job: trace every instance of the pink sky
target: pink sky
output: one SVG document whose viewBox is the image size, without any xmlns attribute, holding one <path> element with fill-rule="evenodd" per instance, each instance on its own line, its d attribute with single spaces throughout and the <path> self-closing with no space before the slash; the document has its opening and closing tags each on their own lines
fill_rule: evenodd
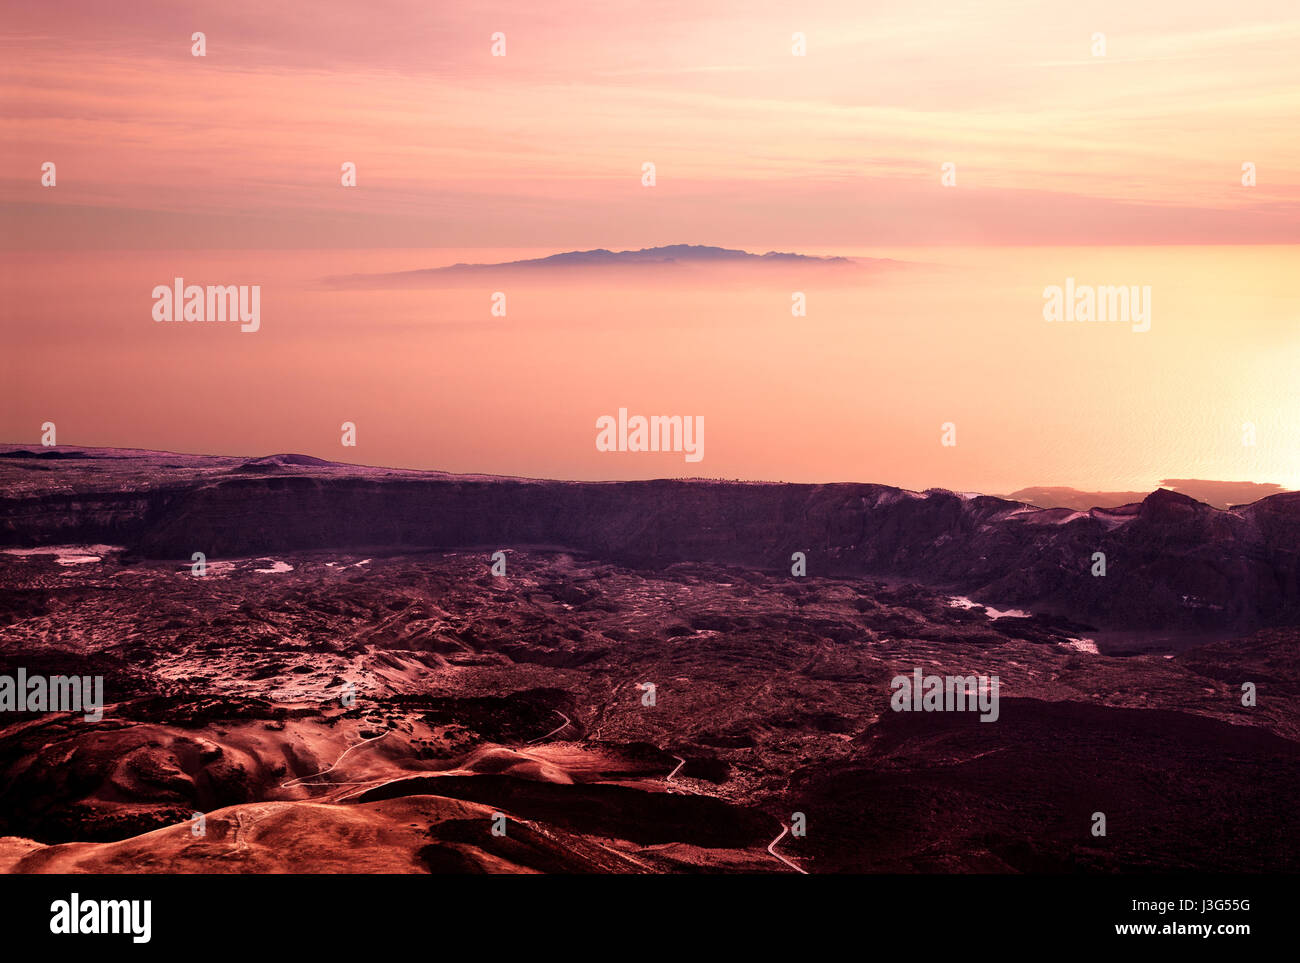
<svg viewBox="0 0 1300 963">
<path fill-rule="evenodd" d="M 8 248 L 193 247 L 642 246 L 693 240 L 764 248 L 922 243 L 1291 243 L 1300 238 L 1300 10 L 1292 0 L 1232 6 L 1219 2 L 973 3 L 892 2 L 544 3 L 319 2 L 293 7 L 262 2 L 104 4 L 95 2 L 7 4 L 0 47 L 0 194 Z M 41 189 L 38 170 L 47 159 L 58 164 L 58 188 Z M 358 164 L 357 190 L 339 188 L 339 165 Z M 640 186 L 642 162 L 657 164 L 658 186 Z M 939 187 L 944 162 L 956 164 L 957 188 Z M 506 33 L 507 56 L 490 56 L 492 32 Z M 1257 187 L 1239 183 L 1244 161 L 1257 164 Z M 194 30 L 207 36 L 207 57 L 189 53 Z M 790 55 L 795 31 L 807 35 L 807 56 Z M 1090 55 L 1095 32 L 1106 34 L 1106 57 Z"/>
<path fill-rule="evenodd" d="M 1300 7 L 1294 2 L 887 2 L 431 3 L 427 2 L 7 3 L 0 31 L 0 441 L 35 443 L 47 418 L 63 443 L 244 454 L 297 450 L 341 461 L 567 478 L 707 476 L 813 481 L 854 480 L 1003 492 L 1038 483 L 1132 490 L 1175 476 L 1300 484 L 1300 56 Z M 409 290 L 335 290 L 320 284 L 326 275 L 415 269 L 591 248 L 636 248 L 677 243 L 897 258 L 910 265 L 851 286 L 821 275 L 768 275 L 743 288 L 707 274 L 646 276 L 640 288 L 594 272 L 558 288 L 494 280 Z M 1150 332 L 1044 324 L 1041 291 L 1070 277 L 1091 284 L 1152 285 L 1156 316 Z M 262 330 L 154 325 L 149 292 L 179 275 L 197 284 L 262 284 Z M 594 420 L 619 408 L 706 418 L 706 461 L 596 452 Z M 487 315 L 489 293 L 510 283 L 510 317 Z M 341 421 L 358 422 L 360 446 L 339 448 Z M 790 291 L 808 292 L 808 317 L 791 319 Z M 959 425 L 959 448 L 939 447 L 939 425 Z M 340 186 L 342 162 L 357 164 L 358 187 Z M 43 162 L 57 164 L 57 187 L 40 186 Z M 207 57 L 191 56 L 192 32 L 206 33 Z M 490 56 L 493 32 L 506 33 L 506 57 Z M 940 184 L 942 164 L 956 164 L 956 187 Z M 793 33 L 806 35 L 807 56 L 791 56 Z M 1242 186 L 1242 162 L 1256 165 L 1257 185 Z M 640 183 L 645 161 L 656 164 L 656 187 Z M 1258 428 L 1257 445 L 1242 445 L 1243 424 Z"/>
</svg>

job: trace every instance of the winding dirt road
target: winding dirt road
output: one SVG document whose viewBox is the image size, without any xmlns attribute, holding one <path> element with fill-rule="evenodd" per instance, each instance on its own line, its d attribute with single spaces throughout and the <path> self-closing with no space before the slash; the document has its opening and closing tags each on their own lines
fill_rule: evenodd
<svg viewBox="0 0 1300 963">
<path fill-rule="evenodd" d="M 390 734 L 394 730 L 387 730 L 378 735 L 364 740 L 349 747 L 336 759 L 335 763 L 326 769 L 319 772 L 289 780 L 281 783 L 279 788 L 287 788 L 297 785 L 303 786 L 314 785 L 336 786 L 349 784 L 330 781 L 322 782 L 306 782 L 305 780 L 312 779 L 327 774 L 335 769 L 343 760 L 347 756 L 356 749 L 379 740 Z"/>
<path fill-rule="evenodd" d="M 774 848 L 779 841 L 789 832 L 789 828 L 782 822 L 782 832 L 766 847 L 769 854 L 783 863 L 787 866 L 804 875 L 808 875 L 807 871 L 803 869 L 783 856 L 777 853 Z"/>
</svg>

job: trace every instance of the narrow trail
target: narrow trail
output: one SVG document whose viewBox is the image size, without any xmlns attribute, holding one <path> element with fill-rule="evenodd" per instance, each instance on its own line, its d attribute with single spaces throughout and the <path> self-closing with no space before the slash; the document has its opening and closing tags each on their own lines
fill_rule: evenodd
<svg viewBox="0 0 1300 963">
<path fill-rule="evenodd" d="M 618 683 L 613 686 L 605 703 L 598 711 L 593 721 L 595 726 L 587 740 L 593 742 L 598 741 L 606 721 L 606 716 L 614 704 L 614 699 L 620 689 L 628 683 Z"/>
<path fill-rule="evenodd" d="M 789 831 L 788 827 L 782 822 L 782 832 L 771 842 L 767 848 L 768 853 L 787 866 L 804 875 L 808 875 L 808 872 L 775 851 L 774 847 Z"/>
<path fill-rule="evenodd" d="M 242 860 L 252 854 L 249 838 L 251 831 L 269 811 L 265 805 L 253 804 L 236 810 L 227 820 L 230 844 L 223 857 Z"/>
<path fill-rule="evenodd" d="M 526 745 L 532 745 L 543 741 L 558 733 L 572 724 L 572 720 L 564 713 L 558 710 L 553 710 L 564 719 L 563 724 L 545 735 L 529 741 Z"/>
<path fill-rule="evenodd" d="M 711 796 L 711 793 L 695 788 L 689 784 L 674 780 L 678 773 L 686 764 L 687 760 L 679 755 L 670 753 L 679 763 L 665 779 L 668 793 L 686 793 L 699 796 Z M 668 751 L 661 747 L 661 751 Z"/>
<path fill-rule="evenodd" d="M 376 736 L 366 739 L 347 748 L 330 767 L 322 771 L 282 782 L 279 788 L 289 788 L 293 786 L 323 785 L 328 786 L 336 786 L 350 784 L 331 781 L 321 782 L 305 782 L 309 779 L 314 779 L 332 772 L 349 754 L 355 750 L 385 737 L 394 730 L 389 729 Z M 362 783 L 349 783 L 355 785 Z"/>
<path fill-rule="evenodd" d="M 373 788 L 379 788 L 390 783 L 400 782 L 412 777 L 412 774 L 376 780 L 333 784 L 341 786 L 358 786 L 362 787 L 328 800 L 333 803 L 341 803 L 360 795 Z"/>
<path fill-rule="evenodd" d="M 245 836 L 253 820 L 247 817 L 244 811 L 237 809 L 233 822 L 233 829 L 231 855 L 237 855 L 247 852 L 249 848 Z"/>
</svg>

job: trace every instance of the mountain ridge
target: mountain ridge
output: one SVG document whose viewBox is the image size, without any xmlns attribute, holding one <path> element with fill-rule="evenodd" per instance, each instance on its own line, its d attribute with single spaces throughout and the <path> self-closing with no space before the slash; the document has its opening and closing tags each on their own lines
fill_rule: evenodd
<svg viewBox="0 0 1300 963">
<path fill-rule="evenodd" d="M 565 251 L 543 257 L 491 263 L 460 262 L 438 267 L 369 274 L 333 275 L 323 279 L 326 284 L 341 286 L 363 282 L 406 281 L 497 272 L 523 272 L 527 274 L 578 267 L 607 268 L 626 267 L 640 269 L 657 267 L 712 266 L 764 266 L 779 265 L 845 269 L 902 264 L 893 259 L 855 258 L 772 251 L 760 254 L 738 249 L 696 244 L 674 244 L 618 251 L 605 248 Z"/>
<path fill-rule="evenodd" d="M 651 569 L 686 562 L 709 562 L 767 571 L 789 570 L 793 553 L 804 552 L 809 575 L 878 576 L 913 579 L 993 603 L 1030 607 L 1109 627 L 1251 628 L 1263 625 L 1300 624 L 1300 493 L 1281 493 L 1233 510 L 1220 510 L 1174 491 L 1157 490 L 1138 503 L 1113 509 L 1043 509 L 993 496 L 971 496 L 933 489 L 925 493 L 863 483 L 799 484 L 696 481 L 559 482 L 260 461 L 174 455 L 104 460 L 88 472 L 69 459 L 35 472 L 25 463 L 0 461 L 0 544 L 10 546 L 107 543 L 124 545 L 136 557 L 186 559 L 199 550 L 211 559 L 344 549 L 407 551 L 545 546 Z M 1097 552 L 1106 557 L 1106 577 L 1092 575 Z"/>
</svg>

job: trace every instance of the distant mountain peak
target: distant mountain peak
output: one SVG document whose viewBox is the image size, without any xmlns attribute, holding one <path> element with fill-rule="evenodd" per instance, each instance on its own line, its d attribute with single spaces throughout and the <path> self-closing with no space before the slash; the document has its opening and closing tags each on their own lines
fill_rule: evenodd
<svg viewBox="0 0 1300 963">
<path fill-rule="evenodd" d="M 665 264 L 677 262 L 764 261 L 802 261 L 824 263 L 852 263 L 852 259 L 838 256 L 821 256 L 771 251 L 761 255 L 742 250 L 709 245 L 680 243 L 630 250 L 615 251 L 603 248 L 562 252 L 544 257 L 487 264 L 460 263 L 438 270 L 584 264 Z"/>
<path fill-rule="evenodd" d="M 1288 491 L 1276 483 L 1239 482 L 1215 480 L 1183 479 L 1163 479 L 1156 491 L 1085 491 L 1063 486 L 1039 486 L 1020 489 L 1004 497 L 1044 508 L 1057 507 L 1085 511 L 1091 508 L 1110 508 L 1142 503 L 1156 496 L 1154 504 L 1186 504 L 1168 496 L 1176 494 L 1219 509 L 1226 509 L 1236 505 L 1250 504 L 1270 496 Z"/>
<path fill-rule="evenodd" d="M 532 272 L 577 267 L 667 267 L 685 265 L 798 265 L 810 267 L 857 267 L 898 263 L 887 259 L 865 259 L 774 251 L 758 254 L 743 250 L 710 245 L 679 243 L 675 244 L 616 251 L 604 248 L 566 251 L 542 257 L 491 263 L 472 263 L 460 262 L 447 266 L 378 274 L 358 274 L 325 278 L 326 283 L 342 286 L 382 284 L 395 281 L 402 283 L 419 282 L 423 279 L 506 271 Z"/>
<path fill-rule="evenodd" d="M 299 453 L 280 453 L 247 460 L 236 470 L 243 471 L 252 471 L 264 469 L 272 470 L 296 467 L 340 467 L 338 463 Z"/>
</svg>

